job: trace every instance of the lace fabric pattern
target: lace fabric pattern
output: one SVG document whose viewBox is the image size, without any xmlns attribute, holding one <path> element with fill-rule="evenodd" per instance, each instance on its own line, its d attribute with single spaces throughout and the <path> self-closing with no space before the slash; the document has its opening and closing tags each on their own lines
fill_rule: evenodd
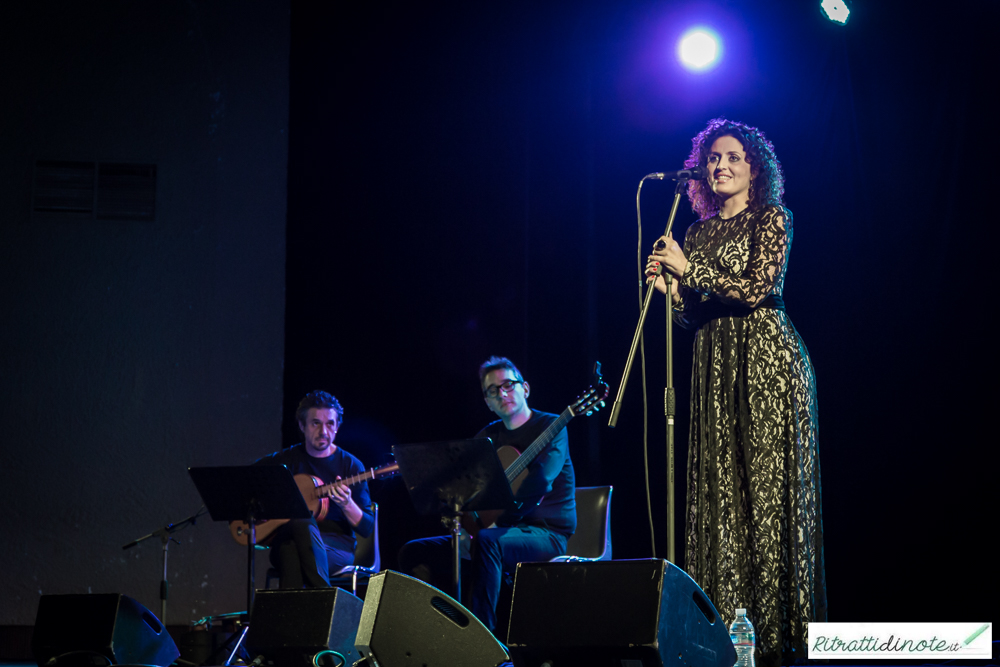
<svg viewBox="0 0 1000 667">
<path fill-rule="evenodd" d="M 781 297 L 792 235 L 792 216 L 785 208 L 771 207 L 754 212 L 746 210 L 728 220 L 717 216 L 693 224 L 686 234 L 684 245 L 689 264 L 680 282 L 681 301 L 674 316 L 681 326 L 697 327 L 692 374 L 685 557 L 688 572 L 702 588 L 728 623 L 738 607 L 746 607 L 756 631 L 758 665 L 790 664 L 806 658 L 806 622 L 826 620 L 827 610 L 817 430 L 816 378 L 805 346 L 784 310 L 756 306 L 771 293 Z"/>
</svg>

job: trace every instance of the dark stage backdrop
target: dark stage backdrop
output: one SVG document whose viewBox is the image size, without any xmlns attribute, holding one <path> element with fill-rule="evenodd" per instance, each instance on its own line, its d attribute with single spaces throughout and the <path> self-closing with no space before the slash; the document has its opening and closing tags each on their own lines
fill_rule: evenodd
<svg viewBox="0 0 1000 667">
<path fill-rule="evenodd" d="M 201 501 L 187 475 L 187 466 L 245 463 L 280 446 L 282 387 L 288 110 L 289 2 L 235 3 L 36 2 L 9 8 L 0 24 L 0 88 L 3 92 L 0 138 L 0 441 L 0 541 L 0 625 L 32 625 L 40 594 L 123 592 L 159 613 L 158 590 L 163 568 L 158 539 L 122 552 L 124 543 L 197 512 Z M 82 214 L 32 215 L 32 185 L 35 160 L 156 165 L 155 219 L 98 219 Z M 185 623 L 206 613 L 244 609 L 244 552 L 207 518 L 180 534 L 170 550 L 168 623 Z"/>
<path fill-rule="evenodd" d="M 826 21 L 813 1 L 795 2 L 584 2 L 424 5 L 381 3 L 352 13 L 296 7 L 293 19 L 284 433 L 288 442 L 298 437 L 290 416 L 300 395 L 319 386 L 337 394 L 347 410 L 339 441 L 370 465 L 380 464 L 393 444 L 470 436 L 491 418 L 479 395 L 474 369 L 489 354 L 509 355 L 532 383 L 532 406 L 558 412 L 587 385 L 589 365 L 599 358 L 617 389 L 637 315 L 635 188 L 644 173 L 681 168 L 693 135 L 712 117 L 723 115 L 763 127 L 783 161 L 796 229 L 785 293 L 789 313 L 810 349 L 818 376 L 829 597 L 832 621 L 972 620 L 990 617 L 980 577 L 990 565 L 977 540 L 988 504 L 979 344 L 972 330 L 981 307 L 975 294 L 990 236 L 967 226 L 969 202 L 989 200 L 991 165 L 979 186 L 969 179 L 985 150 L 973 125 L 978 92 L 989 78 L 986 27 L 996 16 L 996 2 L 960 2 L 915 15 L 906 3 L 854 2 L 855 17 L 844 28 Z M 614 555 L 620 559 L 651 556 L 643 480 L 641 375 L 636 371 L 616 430 L 607 428 L 607 414 L 569 424 L 570 442 L 581 485 L 614 484 Z M 665 476 L 662 409 L 664 304 L 655 303 L 647 326 L 652 486 L 657 556 L 665 555 Z M 385 564 L 392 568 L 401 542 L 439 530 L 436 519 L 415 516 L 400 482 L 378 484 Z M 726 42 L 723 64 L 707 75 L 689 76 L 674 63 L 673 46 L 682 29 L 695 22 L 713 25 Z M 682 529 L 691 333 L 677 334 L 676 379 L 681 410 L 677 428 L 678 534 Z M 672 189 L 663 182 L 644 187 L 642 256 L 663 229 Z M 676 225 L 680 234 L 694 219 L 685 202 Z"/>
<path fill-rule="evenodd" d="M 0 22 L 4 93 L 0 195 L 0 374 L 2 442 L 0 625 L 32 623 L 39 594 L 121 591 L 156 609 L 161 550 L 152 541 L 124 553 L 120 545 L 199 508 L 186 466 L 242 463 L 299 438 L 291 414 L 302 393 L 320 387 L 336 393 L 347 408 L 339 443 L 376 466 L 396 443 L 470 436 L 491 418 L 479 396 L 474 368 L 490 353 L 511 355 L 532 383 L 532 406 L 558 412 L 583 389 L 596 358 L 616 389 L 637 314 L 635 186 L 646 172 L 679 168 L 693 136 L 711 116 L 727 115 L 765 128 L 784 163 L 796 229 L 785 296 L 791 316 L 809 346 L 818 374 L 831 620 L 979 620 L 990 617 L 985 593 L 992 559 L 981 546 L 994 439 L 984 398 L 997 370 L 984 354 L 985 261 L 995 237 L 975 223 L 991 192 L 990 132 L 978 130 L 994 61 L 985 32 L 997 21 L 994 1 L 957 2 L 925 15 L 903 14 L 908 3 L 858 2 L 848 27 L 828 24 L 811 1 L 751 3 L 565 2 L 433 7 L 401 2 L 312 8 L 288 3 L 30 3 Z M 643 481 L 641 376 L 635 371 L 617 430 L 606 428 L 607 412 L 569 425 L 580 485 L 613 484 L 615 557 L 650 556 Z M 36 159 L 156 164 L 156 216 L 154 221 L 59 221 L 31 215 L 32 168 Z M 171 548 L 170 624 L 243 608 L 243 557 L 222 526 L 202 521 Z M 665 554 L 662 302 L 647 324 L 652 487 L 657 555 Z M 438 529 L 436 518 L 416 517 L 397 480 L 373 487 L 382 508 L 383 563 L 392 568 L 400 543 Z M 687 76 L 673 64 L 673 42 L 694 21 L 711 23 L 727 41 L 723 65 L 704 77 Z M 678 493 L 683 498 L 691 334 L 677 335 Z M 670 186 L 653 182 L 644 189 L 643 256 L 665 223 Z M 685 205 L 677 232 L 694 219 Z"/>
</svg>

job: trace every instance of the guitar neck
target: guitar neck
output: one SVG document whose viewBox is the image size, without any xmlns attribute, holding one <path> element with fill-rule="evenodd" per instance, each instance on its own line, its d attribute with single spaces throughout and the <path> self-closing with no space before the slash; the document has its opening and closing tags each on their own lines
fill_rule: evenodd
<svg viewBox="0 0 1000 667">
<path fill-rule="evenodd" d="M 544 449 L 575 415 L 571 407 L 567 407 L 535 440 L 505 471 L 506 476 L 509 482 L 513 482 L 540 452 Z"/>
</svg>

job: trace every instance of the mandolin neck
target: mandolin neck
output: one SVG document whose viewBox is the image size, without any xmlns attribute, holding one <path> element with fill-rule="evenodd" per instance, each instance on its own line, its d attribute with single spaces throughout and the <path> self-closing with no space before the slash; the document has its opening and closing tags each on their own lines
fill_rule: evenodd
<svg viewBox="0 0 1000 667">
<path fill-rule="evenodd" d="M 395 474 L 398 470 L 398 464 L 393 463 L 382 468 L 376 469 L 370 469 L 361 473 L 328 483 L 321 486 L 316 489 L 318 495 L 322 496 L 329 495 L 332 490 L 336 487 L 347 487 L 356 485 L 362 482 Z"/>
</svg>

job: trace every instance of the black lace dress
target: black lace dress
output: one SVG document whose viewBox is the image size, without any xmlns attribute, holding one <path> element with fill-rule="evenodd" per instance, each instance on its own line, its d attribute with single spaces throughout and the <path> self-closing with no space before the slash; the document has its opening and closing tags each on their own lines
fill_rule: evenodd
<svg viewBox="0 0 1000 667">
<path fill-rule="evenodd" d="M 747 209 L 728 220 L 717 216 L 694 223 L 686 232 L 684 248 L 689 264 L 680 282 L 681 303 L 676 306 L 675 319 L 684 327 L 697 328 L 693 362 L 689 448 L 685 563 L 688 571 L 714 603 L 728 625 L 738 607 L 745 607 L 756 630 L 757 662 L 761 666 L 793 663 L 806 658 L 806 622 L 825 621 L 827 611 L 822 532 L 820 469 L 817 444 L 817 409 L 814 373 L 807 350 L 783 308 L 781 297 L 792 235 L 792 214 L 783 208 L 771 207 L 754 212 Z"/>
</svg>

